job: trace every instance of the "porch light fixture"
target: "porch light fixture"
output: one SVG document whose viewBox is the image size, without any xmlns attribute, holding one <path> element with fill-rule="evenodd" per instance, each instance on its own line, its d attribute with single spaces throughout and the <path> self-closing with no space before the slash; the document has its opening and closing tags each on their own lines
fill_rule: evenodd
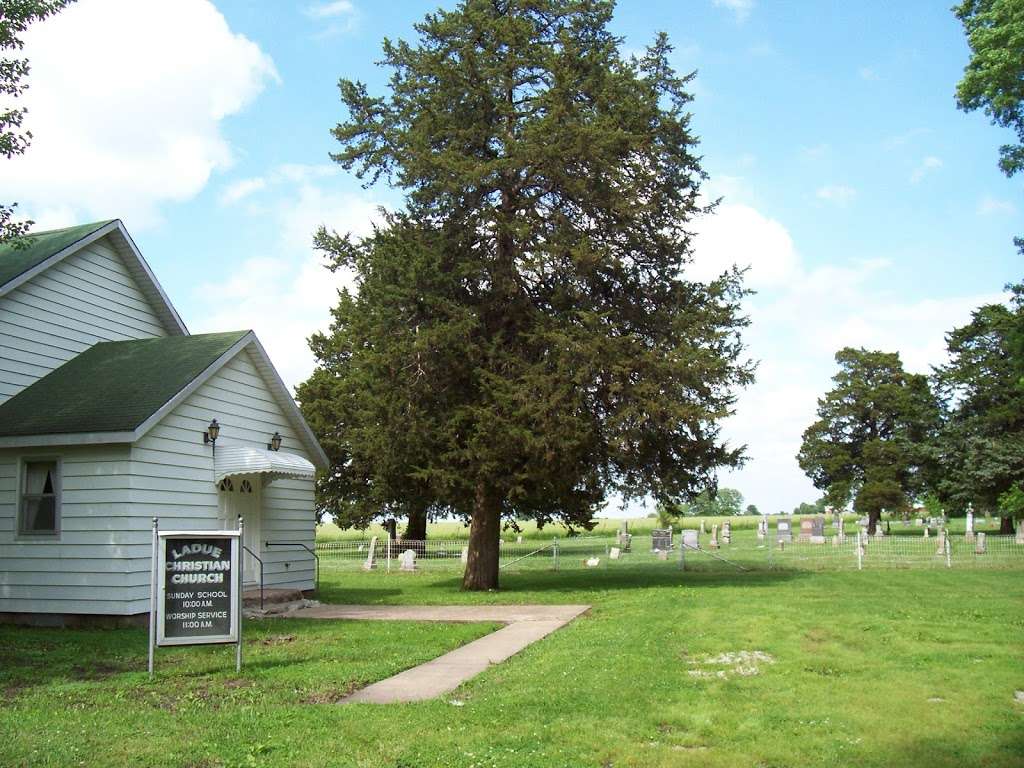
<svg viewBox="0 0 1024 768">
<path fill-rule="evenodd" d="M 267 449 L 271 450 L 276 452 L 280 450 L 281 445 L 283 439 L 279 432 L 275 431 L 274 435 L 271 438 L 270 443 L 267 444 Z"/>
<path fill-rule="evenodd" d="M 215 444 L 219 435 L 220 427 L 216 419 L 212 419 L 206 430 L 203 434 L 203 440 L 204 444 L 212 444 L 214 453 L 215 453 Z"/>
</svg>

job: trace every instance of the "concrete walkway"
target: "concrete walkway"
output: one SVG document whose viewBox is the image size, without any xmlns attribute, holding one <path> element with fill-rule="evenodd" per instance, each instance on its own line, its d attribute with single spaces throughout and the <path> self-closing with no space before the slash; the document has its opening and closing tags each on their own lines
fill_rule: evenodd
<svg viewBox="0 0 1024 768">
<path fill-rule="evenodd" d="M 501 662 L 568 623 L 589 609 L 588 605 L 453 606 L 398 606 L 322 605 L 297 611 L 291 614 L 295 618 L 464 622 L 499 622 L 507 625 L 488 635 L 430 661 L 368 686 L 343 699 L 342 703 L 364 702 L 380 704 L 428 700 L 450 692 L 491 665 Z"/>
</svg>

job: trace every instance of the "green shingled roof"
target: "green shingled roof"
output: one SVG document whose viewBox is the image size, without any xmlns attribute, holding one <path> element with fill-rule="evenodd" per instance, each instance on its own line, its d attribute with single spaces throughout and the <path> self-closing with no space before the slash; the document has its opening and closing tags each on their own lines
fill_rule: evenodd
<svg viewBox="0 0 1024 768">
<path fill-rule="evenodd" d="M 0 406 L 0 436 L 30 436 L 56 434 L 133 431 L 249 332 L 235 332 L 98 343 L 39 380 Z"/>
<path fill-rule="evenodd" d="M 0 244 L 0 286 L 4 285 L 52 256 L 110 223 L 114 220 L 108 220 L 61 229 L 29 234 L 17 244 L 10 242 Z"/>
</svg>

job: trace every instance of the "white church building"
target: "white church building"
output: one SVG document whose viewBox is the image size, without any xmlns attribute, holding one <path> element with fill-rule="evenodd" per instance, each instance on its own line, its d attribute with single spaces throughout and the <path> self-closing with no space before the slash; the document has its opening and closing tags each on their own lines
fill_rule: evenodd
<svg viewBox="0 0 1024 768">
<path fill-rule="evenodd" d="M 115 220 L 30 235 L 24 246 L 0 245 L 0 621 L 73 622 L 84 616 L 136 617 L 149 611 L 152 518 L 165 530 L 234 528 L 239 515 L 244 518 L 246 585 L 305 590 L 314 589 L 314 475 L 328 460 L 254 333 L 247 331 L 191 335 L 120 221 Z"/>
</svg>

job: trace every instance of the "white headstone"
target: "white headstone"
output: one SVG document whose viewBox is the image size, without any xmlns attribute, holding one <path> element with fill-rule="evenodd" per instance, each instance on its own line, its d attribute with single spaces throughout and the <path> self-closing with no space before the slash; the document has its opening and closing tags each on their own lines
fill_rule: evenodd
<svg viewBox="0 0 1024 768">
<path fill-rule="evenodd" d="M 586 567 L 591 568 L 598 567 L 600 563 L 600 559 L 597 557 L 592 557 L 585 560 Z"/>
<path fill-rule="evenodd" d="M 718 525 L 714 524 L 712 528 L 711 538 L 708 546 L 712 549 L 716 549 L 719 547 L 718 532 Z"/>
<path fill-rule="evenodd" d="M 699 537 L 697 531 L 693 530 L 684 530 L 682 533 L 682 542 L 685 549 L 695 549 L 699 548 Z"/>
<path fill-rule="evenodd" d="M 464 566 L 468 561 L 468 550 L 469 550 L 468 546 L 463 546 L 461 553 L 461 562 Z"/>
<path fill-rule="evenodd" d="M 985 554 L 987 550 L 986 549 L 986 535 L 983 531 L 977 534 L 976 548 L 975 550 L 976 554 Z"/>
<path fill-rule="evenodd" d="M 663 561 L 667 561 L 668 557 L 668 552 L 664 550 L 657 550 L 657 556 L 658 560 Z"/>
<path fill-rule="evenodd" d="M 915 526 L 919 527 L 923 526 L 924 522 L 925 521 L 921 518 L 916 518 L 915 521 Z"/>
<path fill-rule="evenodd" d="M 370 543 L 366 560 L 361 569 L 368 571 L 373 569 L 376 567 L 375 558 L 375 550 L 378 538 L 373 536 Z"/>
<path fill-rule="evenodd" d="M 411 549 L 407 549 L 400 555 L 400 571 L 416 571 L 416 566 L 415 562 L 416 556 L 416 552 Z"/>
<path fill-rule="evenodd" d="M 731 544 L 731 524 L 727 521 L 722 524 L 722 542 L 725 544 Z"/>
<path fill-rule="evenodd" d="M 617 547 L 611 547 L 609 554 L 609 558 L 612 560 L 616 560 L 620 559 L 621 550 Z"/>
<path fill-rule="evenodd" d="M 1024 544 L 1024 520 L 1022 520 L 1017 523 L 1015 539 L 1015 544 Z"/>
<path fill-rule="evenodd" d="M 929 535 L 929 530 L 926 526 L 923 530 L 923 537 L 928 539 Z"/>
<path fill-rule="evenodd" d="M 523 540 L 523 536 L 521 535 L 517 535 L 516 542 L 518 544 L 522 544 Z"/>
<path fill-rule="evenodd" d="M 973 511 L 969 509 L 966 516 L 965 529 L 965 533 L 974 533 L 974 518 Z"/>
</svg>

